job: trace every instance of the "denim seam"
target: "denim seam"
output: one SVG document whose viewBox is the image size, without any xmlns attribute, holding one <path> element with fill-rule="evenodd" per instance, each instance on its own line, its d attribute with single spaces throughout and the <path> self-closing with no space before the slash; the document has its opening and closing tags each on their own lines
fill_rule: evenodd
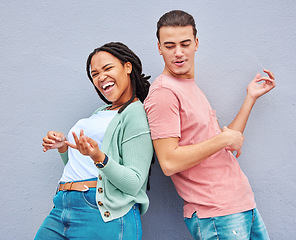
<svg viewBox="0 0 296 240">
<path fill-rule="evenodd" d="M 215 218 L 213 218 L 213 225 L 217 235 L 217 240 L 219 240 L 219 236 L 215 223 Z"/>
<path fill-rule="evenodd" d="M 71 204 L 70 199 L 67 199 L 68 197 L 68 193 L 66 190 L 62 196 L 63 208 L 63 210 L 61 216 L 62 224 L 64 225 L 64 229 L 63 234 L 65 238 L 67 234 L 67 232 L 68 228 L 69 230 L 70 224 L 70 214 Z M 68 200 L 68 202 L 66 201 Z"/>
<path fill-rule="evenodd" d="M 202 239 L 202 237 L 200 229 L 199 219 L 196 213 L 194 213 L 193 216 L 195 218 L 196 222 L 196 224 L 198 231 L 199 238 Z"/>
<path fill-rule="evenodd" d="M 120 217 L 119 220 L 121 224 L 121 230 L 119 234 L 119 240 L 123 240 L 124 230 L 124 221 L 123 217 Z"/>
<path fill-rule="evenodd" d="M 252 226 L 255 220 L 255 212 L 253 208 L 252 211 Z"/>
<path fill-rule="evenodd" d="M 138 230 L 139 226 L 138 221 L 136 214 L 136 206 L 133 207 L 133 212 L 136 223 L 136 239 L 139 239 L 139 234 L 138 232 L 139 228 Z"/>
</svg>

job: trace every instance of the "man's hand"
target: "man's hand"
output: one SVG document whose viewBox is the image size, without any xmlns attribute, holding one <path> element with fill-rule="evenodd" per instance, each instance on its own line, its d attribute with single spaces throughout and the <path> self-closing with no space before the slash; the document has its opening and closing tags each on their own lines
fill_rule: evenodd
<svg viewBox="0 0 296 240">
<path fill-rule="evenodd" d="M 236 151 L 237 154 L 236 155 L 237 159 L 241 154 L 241 148 L 243 144 L 244 138 L 243 134 L 242 133 L 238 131 L 232 130 L 224 126 L 222 135 L 223 134 L 226 135 L 229 140 L 228 147 L 227 145 L 226 149 L 231 151 L 232 152 Z"/>
<path fill-rule="evenodd" d="M 255 77 L 250 83 L 247 88 L 247 94 L 255 100 L 263 95 L 268 92 L 275 87 L 275 84 L 274 75 L 271 71 L 267 70 L 264 69 L 263 71 L 268 74 L 268 77 L 260 77 L 262 76 L 258 73 Z"/>
</svg>

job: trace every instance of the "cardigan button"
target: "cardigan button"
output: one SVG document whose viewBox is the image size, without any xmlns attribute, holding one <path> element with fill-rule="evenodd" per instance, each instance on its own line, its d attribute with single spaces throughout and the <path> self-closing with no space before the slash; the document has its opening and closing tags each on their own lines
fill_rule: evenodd
<svg viewBox="0 0 296 240">
<path fill-rule="evenodd" d="M 102 177 L 100 173 L 99 178 L 99 180 L 102 180 Z"/>
<path fill-rule="evenodd" d="M 98 201 L 98 205 L 101 206 L 103 206 L 103 203 L 100 201 Z"/>
<path fill-rule="evenodd" d="M 110 212 L 106 211 L 104 214 L 104 216 L 108 218 L 109 216 L 110 218 Z"/>
<path fill-rule="evenodd" d="M 101 188 L 98 188 L 98 192 L 101 193 L 103 193 L 103 188 L 99 187 Z"/>
</svg>

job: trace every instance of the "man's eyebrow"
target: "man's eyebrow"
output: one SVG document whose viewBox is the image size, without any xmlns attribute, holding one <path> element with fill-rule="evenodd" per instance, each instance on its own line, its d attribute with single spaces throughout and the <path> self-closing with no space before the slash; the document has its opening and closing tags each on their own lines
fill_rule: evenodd
<svg viewBox="0 0 296 240">
<path fill-rule="evenodd" d="M 182 43 L 191 42 L 193 40 L 189 39 L 184 40 L 180 42 Z"/>
<path fill-rule="evenodd" d="M 112 63 L 109 63 L 105 65 L 101 68 L 104 69 L 110 65 L 112 65 Z M 95 72 L 99 72 L 96 70 L 92 70 L 91 73 Z"/>
<path fill-rule="evenodd" d="M 167 41 L 167 42 L 162 43 L 165 45 L 170 44 L 177 44 L 174 42 Z M 186 39 L 180 42 L 181 43 L 190 42 L 193 40 L 189 39 Z"/>
<path fill-rule="evenodd" d="M 164 44 L 175 44 L 175 42 L 167 42 L 169 41 L 162 43 Z"/>
</svg>

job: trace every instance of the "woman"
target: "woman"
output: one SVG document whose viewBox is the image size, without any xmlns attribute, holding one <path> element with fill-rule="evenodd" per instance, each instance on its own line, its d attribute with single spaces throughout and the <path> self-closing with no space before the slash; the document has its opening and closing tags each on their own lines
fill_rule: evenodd
<svg viewBox="0 0 296 240">
<path fill-rule="evenodd" d="M 54 207 L 39 229 L 35 239 L 128 239 L 141 239 L 142 233 L 140 214 L 144 214 L 147 210 L 149 202 L 146 192 L 149 170 L 153 154 L 153 148 L 146 116 L 142 104 L 147 95 L 149 87 L 148 77 L 144 77 L 140 60 L 124 43 L 112 42 L 94 50 L 88 58 L 86 67 L 88 76 L 99 95 L 107 104 L 99 108 L 91 117 L 79 120 L 70 131 L 67 140 L 63 133 L 50 131 L 43 140 L 44 153 L 50 149 L 57 149 L 66 165 L 58 186 L 58 190 L 54 198 Z"/>
</svg>

